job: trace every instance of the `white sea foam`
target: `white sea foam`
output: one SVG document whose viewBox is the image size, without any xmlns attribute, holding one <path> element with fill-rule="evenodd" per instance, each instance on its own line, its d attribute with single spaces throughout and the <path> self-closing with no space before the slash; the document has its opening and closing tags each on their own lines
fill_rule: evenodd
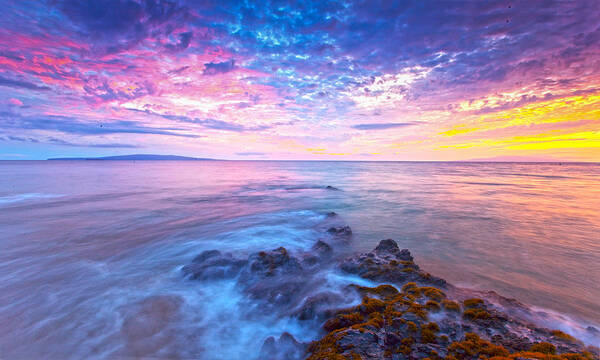
<svg viewBox="0 0 600 360">
<path fill-rule="evenodd" d="M 55 194 L 33 193 L 26 193 L 22 194 L 9 195 L 0 197 L 0 206 L 7 204 L 24 201 L 31 200 L 52 198 L 60 197 L 64 195 Z"/>
</svg>

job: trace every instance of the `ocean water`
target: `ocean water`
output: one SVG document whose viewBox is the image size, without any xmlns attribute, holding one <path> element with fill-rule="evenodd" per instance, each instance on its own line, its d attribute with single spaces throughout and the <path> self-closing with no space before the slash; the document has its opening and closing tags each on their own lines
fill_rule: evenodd
<svg viewBox="0 0 600 360">
<path fill-rule="evenodd" d="M 494 291 L 556 316 L 556 327 L 577 334 L 577 329 L 600 325 L 600 164 L 314 162 L 58 161 L 0 162 L 0 359 L 40 358 L 57 359 L 150 357 L 155 358 L 250 359 L 257 355 L 264 340 L 287 331 L 300 341 L 310 341 L 319 335 L 319 327 L 276 312 L 264 312 L 229 280 L 198 282 L 183 278 L 181 268 L 204 250 L 217 249 L 243 255 L 284 246 L 292 253 L 307 250 L 322 236 L 326 212 L 335 211 L 354 234 L 343 250 L 349 253 L 370 251 L 381 239 L 392 238 L 411 251 L 421 268 L 458 286 Z M 320 271 L 320 287 L 335 290 L 350 282 L 369 284 L 331 269 Z"/>
</svg>

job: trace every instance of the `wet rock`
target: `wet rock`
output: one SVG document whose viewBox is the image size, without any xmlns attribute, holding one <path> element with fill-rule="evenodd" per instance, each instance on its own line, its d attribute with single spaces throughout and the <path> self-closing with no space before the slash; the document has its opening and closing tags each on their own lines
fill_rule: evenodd
<svg viewBox="0 0 600 360">
<path fill-rule="evenodd" d="M 304 358 L 306 345 L 299 342 L 290 334 L 288 332 L 284 332 L 277 340 L 272 336 L 266 339 L 264 342 L 260 352 L 259 359 L 268 360 L 299 360 Z"/>
<path fill-rule="evenodd" d="M 257 281 L 246 285 L 243 283 L 239 284 L 244 288 L 244 292 L 253 298 L 266 301 L 268 303 L 263 305 L 269 308 L 276 308 L 280 311 L 283 306 L 293 305 L 295 302 L 306 289 L 306 283 L 297 278 L 288 277 L 288 278 L 275 280 L 271 279 L 266 279 L 261 281 Z"/>
<path fill-rule="evenodd" d="M 322 257 L 331 255 L 333 251 L 330 245 L 321 240 L 318 240 L 316 244 L 311 247 L 311 253 L 315 254 Z"/>
<path fill-rule="evenodd" d="M 586 331 L 590 333 L 595 335 L 599 335 L 600 333 L 600 329 L 599 331 L 596 327 L 592 326 L 588 326 L 586 329 Z"/>
<path fill-rule="evenodd" d="M 277 276 L 295 274 L 302 270 L 300 263 L 295 257 L 290 256 L 287 250 L 283 246 L 270 251 L 263 251 L 250 255 L 247 266 L 243 270 L 240 277 L 240 281 L 244 283 L 255 281 L 261 278 L 273 277 Z"/>
<path fill-rule="evenodd" d="M 336 217 L 339 215 L 335 212 L 331 211 L 332 212 L 328 212 L 326 215 L 326 217 L 331 218 Z"/>
<path fill-rule="evenodd" d="M 495 335 L 491 337 L 491 342 L 495 344 L 500 345 L 515 352 L 528 350 L 531 347 L 532 343 L 528 338 L 519 336 L 519 335 L 509 332 L 503 336 L 501 335 Z"/>
<path fill-rule="evenodd" d="M 338 191 L 341 190 L 337 188 L 329 185 L 324 188 L 327 190 Z"/>
<path fill-rule="evenodd" d="M 331 292 L 323 292 L 307 298 L 302 305 L 293 315 L 296 316 L 301 320 L 322 319 L 322 320 L 333 315 L 337 307 L 344 302 L 344 298 L 339 294 Z"/>
<path fill-rule="evenodd" d="M 390 239 L 381 241 L 374 251 L 364 254 L 346 259 L 341 263 L 341 269 L 346 272 L 358 275 L 365 278 L 378 281 L 400 284 L 408 282 L 416 282 L 444 286 L 446 281 L 442 280 L 420 270 L 418 266 L 413 262 L 413 257 L 407 249 L 400 250 L 396 242 Z"/>
<path fill-rule="evenodd" d="M 183 267 L 182 270 L 185 276 L 195 280 L 205 280 L 231 278 L 236 277 L 247 261 L 235 258 L 230 254 L 223 254 L 217 250 L 208 250 L 195 257 L 191 263 Z"/>
<path fill-rule="evenodd" d="M 362 332 L 357 329 L 352 329 L 347 331 L 342 339 L 338 343 L 341 349 L 349 350 L 359 355 L 364 359 L 380 359 L 384 358 L 383 340 L 375 333 L 367 331 Z M 380 339 L 382 343 L 380 345 Z"/>
<path fill-rule="evenodd" d="M 285 248 L 281 247 L 274 250 L 268 251 L 263 251 L 250 255 L 247 265 L 243 268 L 238 279 L 238 284 L 244 292 L 254 299 L 265 301 L 264 307 L 282 312 L 286 312 L 289 307 L 297 306 L 304 295 L 312 289 L 311 282 L 303 278 L 303 268 L 299 260 L 295 257 L 291 256 Z"/>
<path fill-rule="evenodd" d="M 352 231 L 350 227 L 348 226 L 342 226 L 338 227 L 331 227 L 326 231 L 330 234 L 337 237 L 349 237 L 352 235 Z"/>
<path fill-rule="evenodd" d="M 394 240 L 390 239 L 386 239 L 381 241 L 375 249 L 374 253 L 382 257 L 386 257 L 393 256 L 396 260 L 403 261 L 413 261 L 413 258 L 408 249 L 404 249 L 400 250 L 399 246 Z"/>
<path fill-rule="evenodd" d="M 311 248 L 307 254 L 305 254 L 302 260 L 302 264 L 309 266 L 321 265 L 320 263 L 332 257 L 333 253 L 332 247 L 328 244 L 321 240 L 318 240 Z"/>
<path fill-rule="evenodd" d="M 461 292 L 444 281 L 421 271 L 407 250 L 400 250 L 394 240 L 384 240 L 371 252 L 346 259 L 341 265 L 342 270 L 379 282 L 390 282 L 396 285 L 403 284 L 400 292 L 391 285 L 380 285 L 376 287 L 352 286 L 363 298 L 361 304 L 337 312 L 325 322 L 323 327 L 328 333 L 321 339 L 312 343 L 309 348 L 309 360 L 341 358 L 384 359 L 465 359 L 472 360 L 497 357 L 504 358 L 547 358 L 546 354 L 535 354 L 536 349 L 550 348 L 557 353 L 555 360 L 588 359 L 597 359 L 598 349 L 592 348 L 593 355 L 583 352 L 591 350 L 564 333 L 537 327 L 508 315 L 497 306 L 479 298 L 460 298 L 451 298 L 439 288 L 449 289 L 455 294 Z M 510 299 L 504 299 L 502 305 L 514 307 L 521 305 Z M 548 345 L 534 347 L 532 343 Z"/>
<path fill-rule="evenodd" d="M 201 263 L 204 262 L 209 259 L 218 257 L 222 256 L 220 251 L 216 250 L 208 250 L 204 251 L 195 257 L 192 261 L 197 263 Z"/>
<path fill-rule="evenodd" d="M 344 259 L 337 265 L 340 270 L 380 283 L 376 288 L 348 284 L 343 295 L 323 290 L 324 279 L 322 269 L 331 269 L 339 249 L 334 250 L 330 244 L 338 238 L 349 237 L 352 232 L 348 226 L 334 226 L 327 231 L 333 236 L 326 241 L 318 240 L 309 251 L 292 256 L 284 247 L 255 253 L 243 260 L 216 250 L 205 251 L 183 268 L 183 273 L 194 279 L 237 278 L 237 285 L 254 307 L 258 301 L 261 310 L 282 317 L 291 315 L 310 324 L 321 323 L 328 334 L 308 347 L 309 360 L 333 359 L 340 355 L 346 358 L 379 359 L 459 358 L 473 360 L 495 356 L 530 357 L 533 343 L 550 343 L 558 354 L 580 353 L 585 349 L 582 343 L 559 331 L 534 326 L 512 314 L 529 314 L 524 305 L 491 292 L 483 293 L 482 298 L 472 296 L 472 292 L 461 290 L 421 270 L 407 249 L 400 249 L 397 243 L 390 239 L 382 240 L 373 251 Z M 146 349 L 155 349 L 168 340 L 170 319 L 177 317 L 181 300 L 164 297 L 141 303 L 135 312 L 125 317 L 122 330 L 128 340 L 127 355 L 144 356 Z M 279 338 L 271 337 L 265 340 L 260 355 L 260 359 L 300 359 L 306 356 L 307 347 L 294 339 L 290 334 L 284 333 Z M 354 299 L 363 297 L 360 304 L 347 307 Z M 555 360 L 571 360 L 577 358 L 570 355 Z M 592 334 L 599 330 L 589 327 L 588 332 Z M 322 229 L 335 224 L 328 222 Z"/>
</svg>

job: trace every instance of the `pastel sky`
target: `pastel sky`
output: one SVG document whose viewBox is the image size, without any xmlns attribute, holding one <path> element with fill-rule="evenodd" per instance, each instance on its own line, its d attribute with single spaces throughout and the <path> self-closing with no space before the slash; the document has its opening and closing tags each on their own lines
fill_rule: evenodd
<svg viewBox="0 0 600 360">
<path fill-rule="evenodd" d="M 231 159 L 399 160 L 464 160 L 468 159 L 600 161 L 600 7 L 597 0 L 561 1 L 293 1 L 59 0 L 0 0 L 3 12 L 0 18 L 0 159 L 41 159 L 60 156 L 95 156 L 140 153 L 170 154 Z"/>
</svg>

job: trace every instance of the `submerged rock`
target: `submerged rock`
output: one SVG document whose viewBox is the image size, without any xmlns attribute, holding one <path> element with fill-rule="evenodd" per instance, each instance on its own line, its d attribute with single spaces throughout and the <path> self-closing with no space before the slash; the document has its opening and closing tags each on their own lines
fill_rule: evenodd
<svg viewBox="0 0 600 360">
<path fill-rule="evenodd" d="M 260 351 L 259 359 L 266 360 L 299 360 L 305 358 L 305 349 L 306 345 L 299 342 L 290 334 L 288 332 L 284 332 L 277 340 L 272 336 L 266 339 Z"/>
<path fill-rule="evenodd" d="M 312 266 L 318 265 L 325 260 L 330 259 L 333 255 L 333 248 L 327 243 L 319 239 L 311 248 L 309 252 L 304 256 L 301 263 L 309 267 Z"/>
<path fill-rule="evenodd" d="M 337 237 L 349 237 L 352 235 L 352 231 L 350 227 L 348 226 L 343 226 L 339 227 L 331 227 L 326 231 L 330 234 Z"/>
<path fill-rule="evenodd" d="M 167 344 L 172 342 L 176 337 L 176 330 L 172 325 L 179 317 L 180 308 L 183 303 L 183 299 L 177 296 L 169 295 L 161 295 L 145 298 L 123 314 L 123 322 L 121 326 L 121 334 L 124 340 L 124 347 L 118 356 L 135 357 L 143 357 L 153 355 Z"/>
<path fill-rule="evenodd" d="M 217 250 L 210 250 L 208 251 L 204 251 L 193 259 L 192 263 L 187 265 L 182 268 L 183 273 L 190 278 L 203 280 L 231 278 L 236 277 L 247 261 L 235 258 L 230 254 L 223 254 Z"/>
<path fill-rule="evenodd" d="M 323 321 L 328 317 L 334 315 L 335 309 L 339 308 L 339 304 L 343 304 L 344 300 L 343 296 L 337 293 L 331 292 L 322 292 L 307 298 L 302 305 L 293 315 L 302 320 L 319 319 Z"/>
</svg>

